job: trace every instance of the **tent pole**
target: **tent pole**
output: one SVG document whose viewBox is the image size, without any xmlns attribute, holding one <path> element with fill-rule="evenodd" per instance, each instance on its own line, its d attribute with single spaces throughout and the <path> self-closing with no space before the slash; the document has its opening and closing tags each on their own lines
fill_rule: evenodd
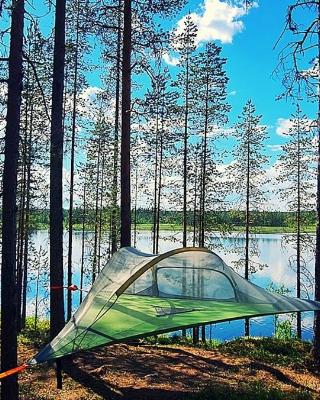
<svg viewBox="0 0 320 400">
<path fill-rule="evenodd" d="M 62 389 L 62 383 L 63 385 L 62 378 L 62 365 L 61 358 L 60 358 L 56 360 L 56 375 L 57 389 Z"/>
</svg>

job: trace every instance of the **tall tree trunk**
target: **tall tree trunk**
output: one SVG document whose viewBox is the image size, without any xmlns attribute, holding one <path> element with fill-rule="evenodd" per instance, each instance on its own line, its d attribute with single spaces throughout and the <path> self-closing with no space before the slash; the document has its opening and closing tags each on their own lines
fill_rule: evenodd
<svg viewBox="0 0 320 400">
<path fill-rule="evenodd" d="M 163 156 L 163 120 L 162 123 L 162 131 L 160 136 L 160 140 L 159 169 L 158 190 L 157 210 L 156 219 L 156 231 L 155 250 L 155 254 L 159 254 L 159 241 L 160 221 L 161 200 L 162 180 L 162 176 Z"/>
<path fill-rule="evenodd" d="M 187 246 L 187 193 L 188 171 L 187 166 L 188 157 L 187 159 L 188 151 L 188 129 L 189 107 L 189 59 L 187 56 L 186 65 L 186 71 L 185 94 L 185 104 L 184 127 L 184 134 L 183 157 L 183 239 L 182 246 L 185 247 Z"/>
<path fill-rule="evenodd" d="M 11 36 L 10 41 L 8 92 L 5 140 L 5 147 L 3 177 L 2 229 L 2 253 L 1 276 L 1 369 L 4 371 L 13 368 L 17 365 L 17 326 L 16 269 L 16 206 L 17 172 L 18 157 L 22 82 L 22 77 L 23 71 L 22 60 L 24 18 L 24 0 L 13 1 L 12 8 Z M 18 386 L 17 375 L 9 377 L 1 382 L 1 400 L 14 400 L 18 399 Z"/>
<path fill-rule="evenodd" d="M 157 100 L 156 113 L 156 138 L 155 153 L 155 157 L 154 178 L 154 194 L 153 215 L 153 230 L 152 228 L 153 234 L 153 254 L 156 254 L 156 230 L 157 210 L 157 203 L 158 195 L 157 197 L 158 185 L 158 158 L 159 136 L 159 128 L 158 130 L 159 124 L 158 102 L 158 98 Z"/>
<path fill-rule="evenodd" d="M 17 318 L 17 331 L 21 332 L 21 313 L 22 301 L 23 279 L 23 265 L 24 247 L 25 225 L 25 214 L 26 192 L 27 159 L 27 140 L 28 134 L 29 112 L 30 90 L 29 83 L 30 74 L 29 63 L 26 72 L 25 97 L 24 124 L 24 133 L 21 139 L 22 148 L 21 161 L 22 165 L 21 167 L 22 171 L 21 175 L 20 192 L 20 205 L 18 225 L 17 250 L 17 307 L 18 311 Z M 28 50 L 30 54 L 30 44 Z"/>
<path fill-rule="evenodd" d="M 189 107 L 189 57 L 187 57 L 186 64 L 186 71 L 185 94 L 185 108 L 184 123 L 183 158 L 183 235 L 182 246 L 185 247 L 187 246 L 187 194 L 188 172 L 188 129 Z M 183 267 L 182 282 L 182 293 L 185 294 L 186 290 L 186 271 Z M 186 329 L 182 329 L 182 336 L 186 338 Z"/>
<path fill-rule="evenodd" d="M 80 280 L 80 298 L 79 300 L 81 305 L 83 298 L 83 291 L 84 271 L 84 264 L 85 244 L 85 233 L 86 213 L 86 179 L 84 179 L 83 192 L 83 202 L 82 223 L 82 234 L 81 255 L 81 259 Z"/>
<path fill-rule="evenodd" d="M 208 122 L 209 112 L 209 73 L 207 73 L 206 78 L 206 88 L 205 111 L 204 131 L 203 150 L 203 155 L 202 176 L 202 180 L 200 214 L 200 234 L 199 247 L 204 247 L 205 243 L 205 232 L 206 224 L 205 217 L 206 209 L 205 211 L 206 197 L 206 179 L 207 149 Z"/>
<path fill-rule="evenodd" d="M 134 214 L 134 231 L 133 246 L 136 247 L 137 239 L 137 206 L 138 188 L 138 168 L 136 168 L 135 185 L 135 189 Z"/>
<path fill-rule="evenodd" d="M 31 192 L 30 194 L 31 186 L 31 173 L 32 151 L 32 142 L 33 110 L 33 104 L 31 104 L 30 115 L 30 125 L 28 141 L 28 147 L 27 170 L 26 195 L 25 225 L 25 235 L 24 239 L 25 241 L 24 246 L 23 269 L 23 280 L 22 301 L 21 322 L 21 326 L 22 330 L 25 326 L 27 307 L 27 294 L 28 272 L 28 259 L 29 249 L 30 219 L 30 206 Z"/>
<path fill-rule="evenodd" d="M 132 17 L 131 0 L 124 0 L 124 19 L 123 40 L 122 63 L 122 108 L 121 153 L 121 241 L 121 247 L 127 246 L 131 246 L 131 209 L 130 174 L 130 147 L 131 125 L 131 54 L 132 46 L 131 42 L 132 28 Z"/>
<path fill-rule="evenodd" d="M 105 155 L 103 154 L 102 153 L 101 178 L 100 200 L 99 209 L 99 218 L 98 239 L 98 253 L 97 270 L 98 274 L 100 273 L 101 257 L 101 242 L 102 236 L 103 216 L 103 208 L 104 188 L 104 177 L 105 159 Z"/>
<path fill-rule="evenodd" d="M 93 284 L 96 278 L 97 268 L 97 259 L 98 237 L 98 222 L 99 200 L 99 187 L 100 171 L 100 167 L 101 145 L 101 138 L 99 135 L 98 150 L 97 158 L 96 175 L 96 185 L 95 202 L 95 206 L 94 239 L 94 252 L 93 256 L 92 275 L 92 284 Z"/>
<path fill-rule="evenodd" d="M 70 177 L 69 200 L 68 229 L 68 251 L 67 274 L 67 284 L 68 286 L 72 285 L 72 268 L 73 224 L 73 210 L 74 188 L 74 181 L 75 159 L 75 142 L 76 128 L 77 106 L 77 102 L 78 70 L 78 58 L 79 36 L 79 19 L 80 9 L 79 0 L 77 2 L 76 29 L 75 56 L 75 68 L 74 72 L 73 93 L 72 125 L 71 140 L 71 144 Z M 68 290 L 67 295 L 67 320 L 71 319 L 72 313 L 72 291 Z"/>
<path fill-rule="evenodd" d="M 64 70 L 65 58 L 65 16 L 66 0 L 56 0 L 55 23 L 54 56 L 53 67 L 52 100 L 51 123 L 50 171 L 50 287 L 57 286 L 63 287 L 63 182 L 62 178 L 63 168 L 63 138 L 64 134 L 63 121 Z M 62 289 L 60 290 L 52 290 L 50 294 L 50 332 L 51 338 L 55 337 L 63 327 L 65 322 L 64 317 L 64 294 Z"/>
<path fill-rule="evenodd" d="M 300 157 L 300 123 L 298 117 L 298 124 L 297 129 L 298 127 L 297 150 L 298 154 L 297 165 L 298 170 L 297 171 L 297 230 L 297 247 L 296 251 L 297 263 L 297 270 L 296 274 L 297 284 L 297 298 L 301 298 L 301 185 L 300 180 L 301 176 Z M 301 340 L 302 332 L 301 312 L 297 312 L 297 337 Z"/>
<path fill-rule="evenodd" d="M 245 279 L 249 281 L 249 245 L 250 223 L 250 144 L 249 133 L 247 136 L 247 160 L 246 183 L 246 210 L 245 215 L 246 219 L 245 224 Z M 245 318 L 245 336 L 250 336 L 250 327 L 249 318 Z"/>
<path fill-rule="evenodd" d="M 196 162 L 195 171 L 195 175 L 194 180 L 195 178 L 194 187 L 194 201 L 193 220 L 193 247 L 197 246 L 196 245 L 196 241 L 197 223 L 197 197 L 198 199 L 197 186 L 198 174 L 197 165 L 198 161 L 197 158 L 197 154 L 196 157 L 195 164 Z"/>
<path fill-rule="evenodd" d="M 115 115 L 114 138 L 113 163 L 113 172 L 112 193 L 111 212 L 110 225 L 111 247 L 111 254 L 114 254 L 117 250 L 117 203 L 118 195 L 117 197 L 118 187 L 118 172 L 119 140 L 119 120 L 120 98 L 120 89 L 121 67 L 121 62 L 120 58 L 121 54 L 121 12 L 122 0 L 119 0 L 118 7 L 118 24 L 117 47 L 116 76 L 115 105 Z"/>
<path fill-rule="evenodd" d="M 317 127 L 318 146 L 317 163 L 317 183 L 316 204 L 317 214 L 316 237 L 315 265 L 315 300 L 320 301 L 320 99 L 319 95 L 320 91 L 320 77 L 318 77 L 318 87 L 317 98 L 318 104 Z M 320 368 L 320 312 L 315 312 L 314 327 L 313 354 L 315 363 L 318 369 Z M 318 63 L 320 59 L 320 4 L 318 4 L 318 44 L 317 42 L 318 50 Z"/>
</svg>

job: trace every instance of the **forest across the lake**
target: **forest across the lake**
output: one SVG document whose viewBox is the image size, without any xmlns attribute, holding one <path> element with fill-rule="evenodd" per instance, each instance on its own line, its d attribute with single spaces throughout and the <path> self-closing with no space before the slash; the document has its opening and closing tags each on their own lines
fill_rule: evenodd
<svg viewBox="0 0 320 400">
<path fill-rule="evenodd" d="M 296 213 L 291 211 L 252 211 L 251 216 L 251 229 L 256 233 L 293 233 L 296 229 Z M 206 216 L 207 220 L 206 228 L 208 232 L 217 231 L 225 232 L 228 231 L 238 231 L 245 230 L 245 220 L 246 216 L 245 211 L 239 210 L 231 210 L 229 211 L 208 211 Z M 182 231 L 183 215 L 182 211 L 160 210 L 160 230 Z M 152 231 L 153 227 L 154 210 L 139 208 L 132 211 L 132 228 Z M 87 210 L 85 226 L 83 228 L 83 209 L 75 207 L 73 211 L 73 228 L 76 230 L 93 230 L 95 221 L 95 210 Z M 36 230 L 49 228 L 49 210 L 39 210 L 35 209 L 30 211 L 30 228 Z M 301 211 L 301 217 L 304 222 L 304 232 L 315 233 L 316 225 L 316 211 Z M 110 228 L 110 209 L 102 209 L 104 231 Z M 193 223 L 194 215 L 190 210 L 187 214 L 187 223 L 189 230 L 193 230 Z M 64 226 L 68 228 L 68 219 L 69 211 L 64 209 Z"/>
</svg>

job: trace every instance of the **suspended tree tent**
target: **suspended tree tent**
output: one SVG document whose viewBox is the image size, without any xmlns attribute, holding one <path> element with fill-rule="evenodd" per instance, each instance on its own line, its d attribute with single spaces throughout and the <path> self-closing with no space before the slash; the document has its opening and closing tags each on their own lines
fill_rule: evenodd
<svg viewBox="0 0 320 400">
<path fill-rule="evenodd" d="M 205 248 L 183 248 L 174 250 L 161 255 L 151 255 L 140 252 L 133 248 L 122 248 L 114 255 L 103 269 L 83 302 L 75 314 L 56 338 L 34 357 L 31 363 L 39 363 L 98 346 L 115 343 L 134 338 L 166 332 L 197 325 L 272 314 L 302 311 L 320 310 L 320 303 L 309 300 L 302 300 L 271 293 L 247 281 L 226 265 L 220 257 Z"/>
</svg>

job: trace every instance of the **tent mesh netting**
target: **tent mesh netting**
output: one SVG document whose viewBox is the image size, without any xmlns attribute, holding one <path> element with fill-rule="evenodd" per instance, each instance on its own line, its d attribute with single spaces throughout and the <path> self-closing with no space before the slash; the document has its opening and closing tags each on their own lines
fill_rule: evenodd
<svg viewBox="0 0 320 400">
<path fill-rule="evenodd" d="M 309 300 L 302 300 L 271 293 L 247 281 L 225 264 L 221 258 L 207 249 L 191 248 L 177 249 L 159 256 L 142 253 L 133 248 L 122 248 L 111 258 L 101 272 L 78 310 L 56 338 L 34 357 L 32 362 L 37 363 L 57 358 L 82 350 L 135 338 L 202 324 L 256 316 L 302 311 L 320 310 L 319 303 Z"/>
</svg>

